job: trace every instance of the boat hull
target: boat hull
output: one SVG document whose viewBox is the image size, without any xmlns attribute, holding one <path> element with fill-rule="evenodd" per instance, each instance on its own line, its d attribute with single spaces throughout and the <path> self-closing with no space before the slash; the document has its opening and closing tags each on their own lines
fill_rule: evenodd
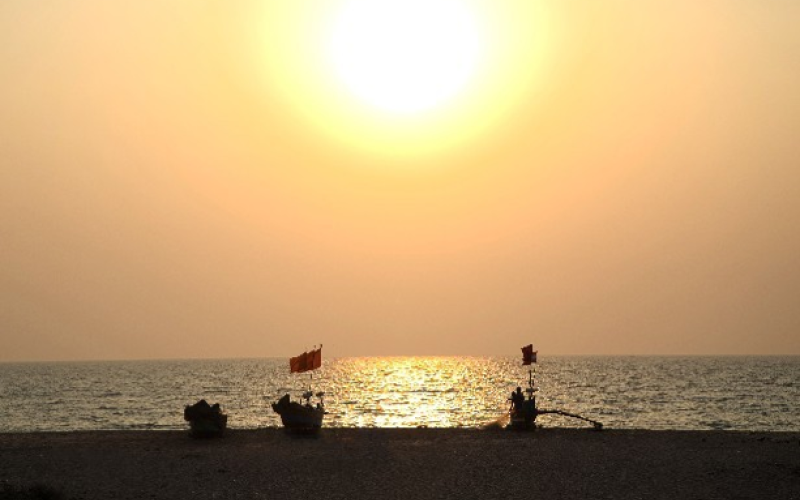
<svg viewBox="0 0 800 500">
<path fill-rule="evenodd" d="M 218 404 L 210 405 L 203 399 L 194 404 L 184 408 L 184 419 L 190 424 L 190 435 L 194 437 L 214 437 L 221 436 L 226 429 L 228 417 L 222 410 Z"/>
<path fill-rule="evenodd" d="M 522 406 L 522 408 L 515 409 L 511 412 L 510 417 L 509 428 L 513 430 L 531 430 L 535 429 L 535 422 L 538 412 L 535 404 L 535 400 L 526 400 Z"/>
<path fill-rule="evenodd" d="M 227 415 L 223 414 L 213 418 L 201 418 L 195 419 L 189 422 L 190 426 L 190 433 L 192 437 L 204 438 L 213 437 L 218 437 L 222 436 L 227 427 Z"/>
<path fill-rule="evenodd" d="M 317 432 L 321 429 L 323 420 L 325 413 L 324 408 L 320 406 L 315 407 L 308 405 L 303 405 L 296 402 L 289 402 L 287 398 L 282 398 L 279 402 L 272 405 L 273 410 L 280 415 L 282 423 L 287 430 L 300 433 L 313 433 Z"/>
</svg>

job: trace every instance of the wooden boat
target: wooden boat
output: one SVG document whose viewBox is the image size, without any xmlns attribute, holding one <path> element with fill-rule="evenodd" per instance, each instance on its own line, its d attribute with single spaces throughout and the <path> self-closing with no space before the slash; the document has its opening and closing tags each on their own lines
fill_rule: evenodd
<svg viewBox="0 0 800 500">
<path fill-rule="evenodd" d="M 324 392 L 317 392 L 316 396 L 320 401 L 314 405 L 310 402 L 313 392 L 309 389 L 303 393 L 304 403 L 291 401 L 288 393 L 272 404 L 272 409 L 280 415 L 282 424 L 288 431 L 305 434 L 318 432 L 321 428 L 325 413 L 324 404 Z M 297 373 L 312 372 L 310 377 L 313 381 L 313 371 L 321 367 L 321 354 L 322 344 L 319 348 L 290 359 L 290 373 Z"/>
<path fill-rule="evenodd" d="M 187 405 L 184 410 L 184 419 L 190 423 L 190 435 L 193 437 L 218 437 L 223 434 L 227 426 L 228 415 L 221 410 L 220 404 L 209 405 L 203 398 L 199 402 L 192 405 Z"/>
<path fill-rule="evenodd" d="M 310 394 L 305 405 L 297 402 L 290 401 L 289 394 L 285 394 L 277 403 L 272 404 L 273 410 L 280 415 L 282 423 L 286 429 L 292 431 L 300 433 L 315 433 L 321 429 L 325 411 L 321 402 L 314 406 L 309 403 Z M 320 398 L 322 393 L 318 393 Z"/>
<path fill-rule="evenodd" d="M 535 423 L 537 416 L 544 414 L 555 414 L 586 421 L 592 424 L 595 430 L 602 430 L 603 426 L 600 422 L 575 414 L 560 410 L 550 409 L 541 409 L 537 407 L 535 394 L 538 390 L 534 384 L 533 370 L 529 368 L 529 386 L 525 391 L 527 394 L 527 399 L 522 395 L 520 386 L 511 396 L 512 406 L 509 411 L 510 420 L 508 428 L 514 430 L 535 430 Z M 531 366 L 537 363 L 537 355 L 538 351 L 533 351 L 532 344 L 522 348 L 523 356 L 523 365 Z"/>
</svg>

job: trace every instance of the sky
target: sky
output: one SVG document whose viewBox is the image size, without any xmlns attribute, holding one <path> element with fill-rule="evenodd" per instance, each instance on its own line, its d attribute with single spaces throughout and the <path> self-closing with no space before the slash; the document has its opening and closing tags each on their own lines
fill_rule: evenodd
<svg viewBox="0 0 800 500">
<path fill-rule="evenodd" d="M 727 355 L 800 354 L 800 140 L 800 3 L 789 0 L 541 0 L 442 0 L 439 11 L 416 0 L 390 6 L 401 14 L 375 18 L 357 0 L 231 1 L 6 0 L 0 3 L 0 355 L 0 361 L 263 357 L 289 356 L 323 343 L 326 356 L 515 355 L 529 342 L 545 355 Z"/>
</svg>

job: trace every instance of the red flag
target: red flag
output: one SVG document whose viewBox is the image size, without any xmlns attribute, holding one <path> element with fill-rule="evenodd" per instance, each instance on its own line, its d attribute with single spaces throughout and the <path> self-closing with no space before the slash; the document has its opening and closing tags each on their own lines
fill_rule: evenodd
<svg viewBox="0 0 800 500">
<path fill-rule="evenodd" d="M 301 373 L 319 368 L 321 367 L 321 354 L 322 344 L 319 348 L 309 352 L 305 352 L 299 356 L 290 358 L 290 369 L 291 373 Z"/>
<path fill-rule="evenodd" d="M 313 370 L 321 367 L 321 353 L 322 345 L 320 345 L 320 348 L 312 351 L 309 353 L 309 357 L 308 370 Z"/>
<path fill-rule="evenodd" d="M 299 372 L 300 373 L 304 372 L 308 370 L 308 354 L 309 353 L 305 352 L 299 356 L 290 358 L 290 367 L 291 373 Z"/>
<path fill-rule="evenodd" d="M 529 365 L 533 363 L 537 363 L 537 355 L 538 351 L 534 351 L 532 344 L 521 348 L 523 355 L 523 365 Z"/>
</svg>

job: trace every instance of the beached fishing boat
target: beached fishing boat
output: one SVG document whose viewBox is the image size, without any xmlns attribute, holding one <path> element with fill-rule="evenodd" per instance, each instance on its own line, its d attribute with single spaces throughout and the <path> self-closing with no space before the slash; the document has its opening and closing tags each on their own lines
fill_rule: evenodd
<svg viewBox="0 0 800 500">
<path fill-rule="evenodd" d="M 228 416 L 221 408 L 219 404 L 210 405 L 203 399 L 192 405 L 187 405 L 184 410 L 184 419 L 190 423 L 190 434 L 194 437 L 217 437 L 222 435 L 227 427 Z"/>
<path fill-rule="evenodd" d="M 272 405 L 273 410 L 281 416 L 282 425 L 289 430 L 301 432 L 316 432 L 321 428 L 325 412 L 321 402 L 315 406 L 309 403 L 310 395 L 305 397 L 307 393 L 303 395 L 307 403 L 302 403 L 291 401 L 288 394 L 284 395 L 278 402 Z"/>
<path fill-rule="evenodd" d="M 529 366 L 529 386 L 525 391 L 527 398 L 522 394 L 521 387 L 517 387 L 509 399 L 512 403 L 509 413 L 510 418 L 508 428 L 514 430 L 534 430 L 537 416 L 544 414 L 554 414 L 583 420 L 592 424 L 595 430 L 602 430 L 603 425 L 599 422 L 579 415 L 560 410 L 550 409 L 541 409 L 537 407 L 535 394 L 539 391 L 535 386 L 532 366 L 536 364 L 538 351 L 534 351 L 531 344 L 522 348 L 523 358 L 523 366 Z"/>
<path fill-rule="evenodd" d="M 280 415 L 282 423 L 287 430 L 299 433 L 315 433 L 321 429 L 325 413 L 324 404 L 324 392 L 313 393 L 310 388 L 301 395 L 305 403 L 291 401 L 289 394 L 285 394 L 277 402 L 272 404 L 272 409 Z M 322 344 L 319 348 L 290 359 L 290 373 L 299 373 L 310 372 L 313 381 L 313 371 L 321 367 L 321 354 Z M 315 395 L 320 401 L 313 405 L 311 399 Z"/>
</svg>

